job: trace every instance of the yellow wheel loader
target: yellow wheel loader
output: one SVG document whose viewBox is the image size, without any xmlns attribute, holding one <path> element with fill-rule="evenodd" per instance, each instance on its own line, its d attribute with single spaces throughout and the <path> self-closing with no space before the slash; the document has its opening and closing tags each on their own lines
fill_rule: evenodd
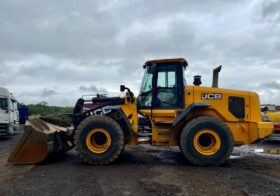
<svg viewBox="0 0 280 196">
<path fill-rule="evenodd" d="M 268 120 L 272 121 L 274 125 L 274 132 L 279 133 L 280 133 L 280 112 L 278 109 L 277 111 L 277 106 L 275 105 L 262 105 L 261 109 L 264 115 L 264 116 L 268 118 Z"/>
<path fill-rule="evenodd" d="M 265 138 L 272 134 L 273 126 L 272 122 L 262 122 L 259 97 L 256 93 L 218 88 L 218 76 L 221 66 L 214 70 L 212 87 L 201 87 L 201 76 L 195 76 L 193 85 L 185 85 L 184 72 L 189 63 L 184 59 L 167 59 L 147 61 L 143 67 L 145 71 L 139 95 L 137 99 L 128 87 L 121 85 L 120 90 L 126 92 L 126 97 L 114 97 L 98 96 L 89 101 L 93 106 L 84 111 L 83 105 L 88 104 L 89 100 L 79 99 L 74 109 L 73 120 L 74 128 L 71 132 L 40 121 L 31 123 L 25 127 L 25 133 L 9 158 L 9 162 L 13 164 L 23 164 L 40 162 L 46 158 L 49 152 L 66 151 L 74 147 L 79 157 L 88 164 L 99 165 L 109 164 L 118 158 L 124 149 L 125 145 L 135 145 L 143 143 L 148 143 L 155 146 L 178 146 L 186 158 L 195 165 L 212 165 L 216 166 L 224 163 L 232 153 L 233 147 L 252 143 Z"/>
</svg>

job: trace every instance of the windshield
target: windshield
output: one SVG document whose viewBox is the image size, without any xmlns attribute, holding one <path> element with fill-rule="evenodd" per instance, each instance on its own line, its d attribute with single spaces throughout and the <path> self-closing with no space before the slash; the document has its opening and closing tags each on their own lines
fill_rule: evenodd
<svg viewBox="0 0 280 196">
<path fill-rule="evenodd" d="M 7 109 L 8 105 L 7 98 L 0 98 L 0 109 L 4 110 Z"/>
<path fill-rule="evenodd" d="M 152 83 L 153 75 L 152 71 L 149 70 L 151 69 L 147 69 L 145 72 L 142 83 L 138 99 L 139 108 L 144 108 L 151 107 L 152 99 Z"/>
<path fill-rule="evenodd" d="M 153 75 L 152 73 L 148 73 L 148 70 L 146 70 L 144 75 L 140 91 L 140 95 L 144 93 L 150 92 L 152 89 L 152 79 Z"/>
</svg>

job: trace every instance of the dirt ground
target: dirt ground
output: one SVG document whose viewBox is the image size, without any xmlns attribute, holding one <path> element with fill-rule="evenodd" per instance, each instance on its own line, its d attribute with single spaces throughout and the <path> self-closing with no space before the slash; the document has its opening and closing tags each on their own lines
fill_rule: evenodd
<svg viewBox="0 0 280 196">
<path fill-rule="evenodd" d="M 280 149 L 280 136 L 276 135 L 268 140 L 260 143 L 235 149 L 231 157 L 226 164 L 220 167 L 197 167 L 192 165 L 186 161 L 177 148 L 160 148 L 147 145 L 142 145 L 134 147 L 126 147 L 125 152 L 117 162 L 112 165 L 106 166 L 90 166 L 86 165 L 75 155 L 75 151 L 69 152 L 58 159 L 54 159 L 42 164 L 36 165 L 29 165 L 13 166 L 5 164 L 9 153 L 21 135 L 19 134 L 10 139 L 0 138 L 0 195 L 276 195 L 280 196 L 280 155 L 273 155 L 261 153 L 262 149 Z M 256 148 L 260 153 L 255 152 Z"/>
</svg>

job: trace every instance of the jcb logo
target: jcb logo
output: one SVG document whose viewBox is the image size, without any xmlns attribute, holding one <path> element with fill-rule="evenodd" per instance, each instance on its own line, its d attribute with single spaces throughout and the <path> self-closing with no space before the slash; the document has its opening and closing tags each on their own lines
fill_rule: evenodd
<svg viewBox="0 0 280 196">
<path fill-rule="evenodd" d="M 204 100 L 221 100 L 222 98 L 222 94 L 218 93 L 202 93 L 202 97 L 200 97 Z"/>
</svg>

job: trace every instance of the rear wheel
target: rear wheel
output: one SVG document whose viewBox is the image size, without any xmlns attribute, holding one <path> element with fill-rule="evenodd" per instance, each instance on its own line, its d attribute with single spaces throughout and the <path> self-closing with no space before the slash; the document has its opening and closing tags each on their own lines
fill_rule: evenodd
<svg viewBox="0 0 280 196">
<path fill-rule="evenodd" d="M 225 162 L 228 158 L 232 152 L 234 143 L 232 134 L 230 130 L 223 122 L 218 119 L 213 117 L 204 116 L 202 117 L 198 117 L 192 120 L 183 128 L 180 139 L 180 148 L 182 152 L 189 161 L 196 165 L 213 165 L 217 166 Z"/>
<path fill-rule="evenodd" d="M 102 165 L 108 164 L 117 159 L 122 152 L 125 144 L 123 131 L 117 122 L 111 118 L 106 116 L 100 115 L 92 116 L 87 118 L 82 122 L 80 124 L 77 128 L 75 135 L 75 142 L 76 146 L 75 148 L 80 158 L 84 160 L 87 164 Z"/>
</svg>

